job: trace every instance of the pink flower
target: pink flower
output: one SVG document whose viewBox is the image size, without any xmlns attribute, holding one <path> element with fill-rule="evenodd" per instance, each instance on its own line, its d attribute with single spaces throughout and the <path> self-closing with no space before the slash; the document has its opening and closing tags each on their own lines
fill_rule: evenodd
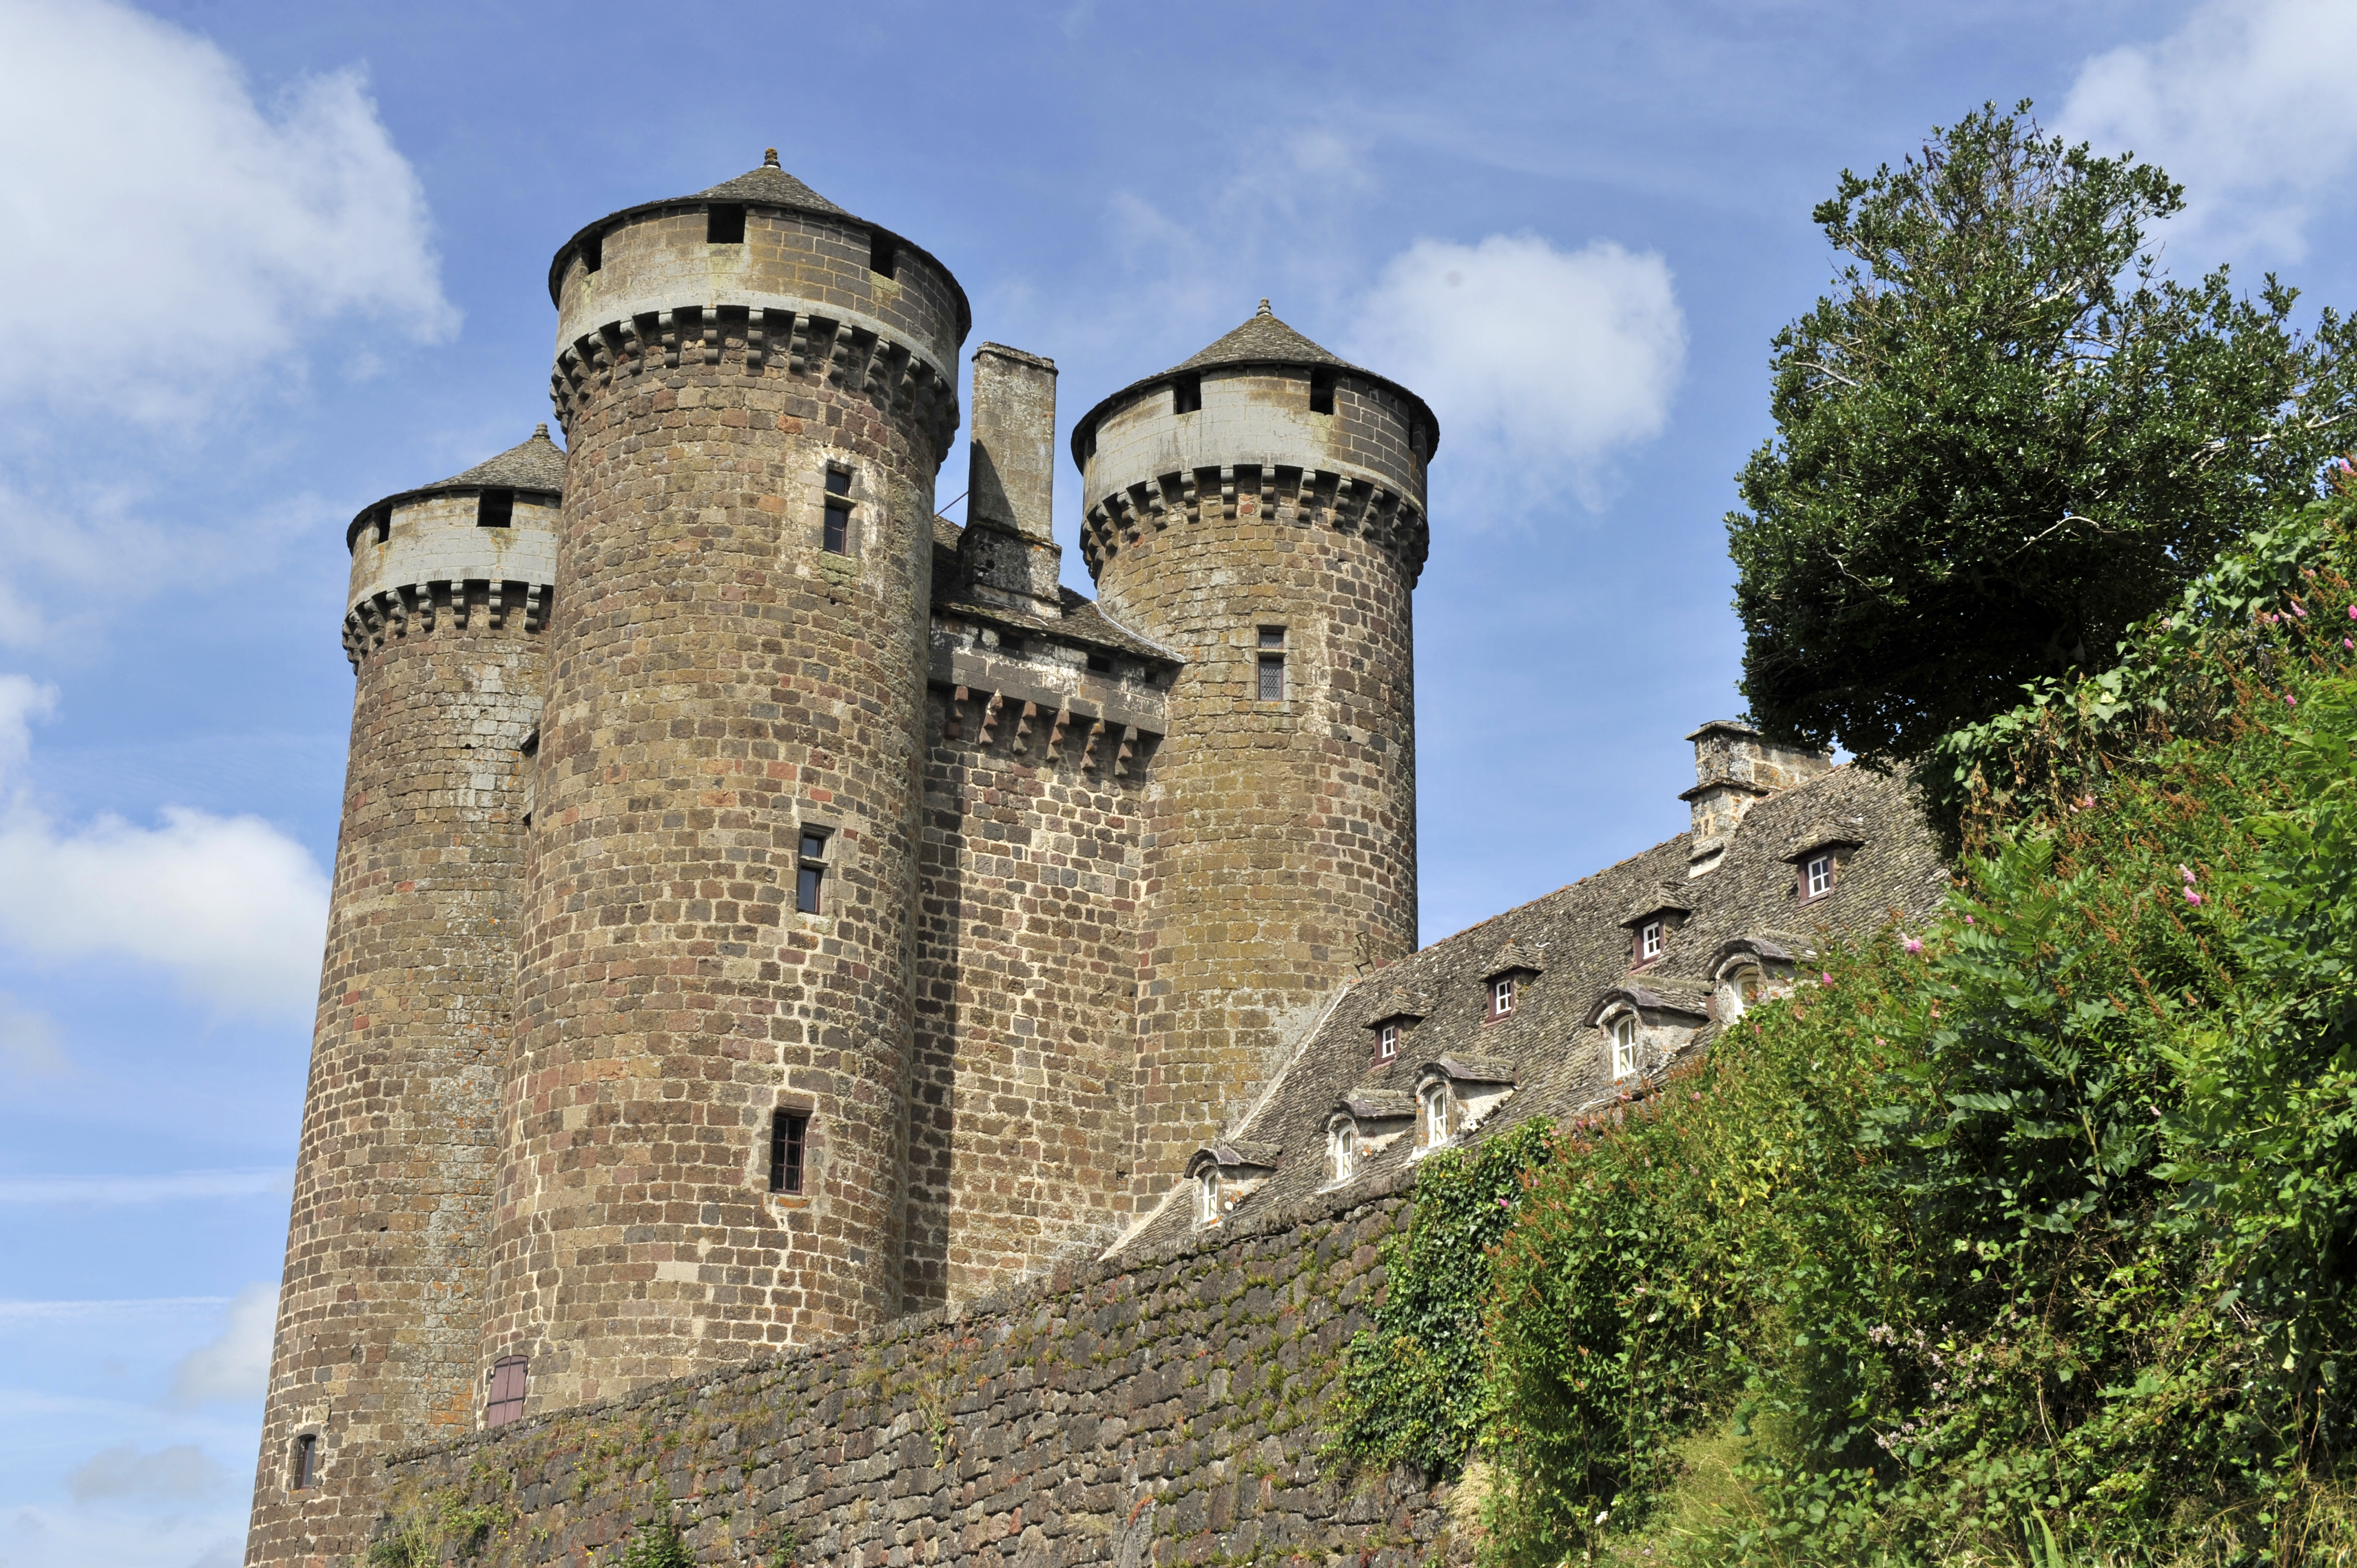
<svg viewBox="0 0 2357 1568">
<path fill-rule="evenodd" d="M 2302 606 L 2296 599 L 2292 605 L 2292 609 L 2295 616 L 2305 618 L 2307 613 Z"/>
<path fill-rule="evenodd" d="M 2189 886 L 2182 890 L 2184 899 L 2190 906 L 2198 906 L 2204 902 L 2203 896 Z"/>
<path fill-rule="evenodd" d="M 2287 708 L 2297 708 L 2297 698 L 2287 693 L 2284 697 L 2284 701 Z"/>
<path fill-rule="evenodd" d="M 1968 914 L 1964 918 L 1964 923 L 1969 926 L 1975 924 L 1974 917 Z"/>
<path fill-rule="evenodd" d="M 2349 607 L 2349 617 L 2353 620 L 2357 620 L 2357 603 L 2352 603 Z"/>
<path fill-rule="evenodd" d="M 2182 880 L 2190 885 L 2196 880 L 2195 874 L 2188 867 L 2181 864 L 2178 866 Z"/>
<path fill-rule="evenodd" d="M 2261 612 L 2259 618 L 2264 624 L 2274 625 L 2277 618 L 2274 614 L 2266 612 Z"/>
<path fill-rule="evenodd" d="M 1903 950 L 1911 956 L 1921 953 L 1923 944 L 1919 939 L 1908 938 L 1902 943 Z"/>
<path fill-rule="evenodd" d="M 1833 983 L 1833 977 L 1828 971 L 1821 975 L 1821 983 L 1824 984 L 1829 984 Z"/>
</svg>

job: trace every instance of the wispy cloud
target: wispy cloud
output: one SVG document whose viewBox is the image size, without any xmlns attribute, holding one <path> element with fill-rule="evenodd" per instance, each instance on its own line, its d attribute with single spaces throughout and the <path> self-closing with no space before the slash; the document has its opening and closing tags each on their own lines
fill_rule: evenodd
<svg viewBox="0 0 2357 1568">
<path fill-rule="evenodd" d="M 2357 152 L 2357 95 L 2349 91 L 2346 62 L 2357 52 L 2357 10 L 2343 0 L 2205 0 L 2167 38 L 2107 50 L 2083 64 L 2058 123 L 2063 134 L 2092 141 L 2099 153 L 2132 150 L 2188 186 L 2188 212 L 2171 237 L 2190 267 L 2205 267 L 2217 259 L 2203 246 L 2297 259 L 2307 253 L 2309 226 L 2324 209 L 2345 207 L 2345 185 Z"/>
<path fill-rule="evenodd" d="M 1683 373 L 1688 335 L 1664 258 L 1599 240 L 1568 252 L 1536 236 L 1491 235 L 1475 245 L 1424 238 L 1393 259 L 1361 303 L 1349 346 L 1354 357 L 1424 394 L 1440 421 L 1448 469 L 1504 500 L 1532 505 L 1569 489 L 1590 510 L 1603 507 L 1613 490 L 1615 456 L 1662 433 Z"/>
<path fill-rule="evenodd" d="M 218 1492 L 228 1478 L 226 1471 L 195 1444 L 178 1444 L 144 1452 L 135 1443 L 102 1449 L 67 1475 L 68 1491 L 78 1503 L 98 1498 L 193 1499 Z"/>
<path fill-rule="evenodd" d="M 257 102 L 237 65 L 210 41 L 112 0 L 14 0 L 0 10 L 0 312 L 11 341 L 44 369 L 0 384 L 0 401 L 90 404 L 149 423 L 209 416 L 227 395 L 285 382 L 307 329 L 347 314 L 378 317 L 415 339 L 437 340 L 456 331 L 457 314 L 444 296 L 422 184 L 386 133 L 358 70 L 306 78 L 271 103 Z"/>
<path fill-rule="evenodd" d="M 127 1205 L 249 1197 L 290 1191 L 292 1171 L 284 1167 L 207 1170 L 160 1173 L 149 1176 L 87 1175 L 36 1175 L 0 1176 L 0 1204 L 51 1205 L 55 1204 Z"/>
<path fill-rule="evenodd" d="M 176 1370 L 171 1403 L 182 1409 L 214 1401 L 258 1401 L 267 1385 L 278 1291 L 276 1285 L 256 1283 L 241 1290 L 231 1303 L 221 1334 L 184 1359 Z"/>
<path fill-rule="evenodd" d="M 198 1295 L 164 1297 L 66 1300 L 0 1300 L 0 1326 L 15 1323 L 62 1322 L 184 1316 L 192 1310 L 221 1307 L 230 1303 L 231 1297 Z"/>
</svg>

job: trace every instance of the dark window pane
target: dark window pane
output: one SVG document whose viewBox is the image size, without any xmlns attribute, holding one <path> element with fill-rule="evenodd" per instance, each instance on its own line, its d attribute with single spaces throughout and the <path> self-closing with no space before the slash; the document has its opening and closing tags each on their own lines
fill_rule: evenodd
<svg viewBox="0 0 2357 1568">
<path fill-rule="evenodd" d="M 479 495 L 478 525 L 487 527 L 511 527 L 514 495 L 511 489 L 486 489 Z"/>
<path fill-rule="evenodd" d="M 825 506 L 823 548 L 828 553 L 847 554 L 848 528 L 850 518 L 850 509 L 847 503 L 831 500 Z"/>
<path fill-rule="evenodd" d="M 707 209 L 707 242 L 717 244 L 740 244 L 744 242 L 746 209 L 739 204 L 716 204 Z"/>
<path fill-rule="evenodd" d="M 800 1194 L 803 1189 L 803 1175 L 808 1118 L 805 1114 L 781 1111 L 773 1114 L 770 1155 L 770 1188 L 772 1192 Z"/>
<path fill-rule="evenodd" d="M 821 888 L 823 871 L 818 867 L 805 865 L 800 869 L 797 892 L 797 908 L 799 912 L 814 914 L 821 913 Z"/>
<path fill-rule="evenodd" d="M 1286 628 L 1279 627 L 1262 627 L 1258 632 L 1258 646 L 1265 650 L 1282 650 L 1286 641 Z"/>
<path fill-rule="evenodd" d="M 1173 382 L 1174 413 L 1182 413 L 1200 411 L 1201 405 L 1201 385 L 1200 376 L 1180 377 Z"/>
<path fill-rule="evenodd" d="M 310 1489 L 315 1484 L 317 1466 L 317 1435 L 306 1434 L 296 1437 L 292 1458 L 291 1489 L 298 1491 Z"/>
<path fill-rule="evenodd" d="M 1335 376 L 1331 371 L 1312 371 L 1310 392 L 1310 409 L 1313 413 L 1330 414 L 1334 412 Z"/>
<path fill-rule="evenodd" d="M 847 470 L 830 467 L 826 472 L 824 483 L 826 494 L 835 496 L 847 496 L 850 480 L 850 476 Z"/>
<path fill-rule="evenodd" d="M 1281 655 L 1263 655 L 1259 660 L 1259 699 L 1265 702 L 1282 701 L 1285 696 L 1285 682 L 1284 660 Z"/>
<path fill-rule="evenodd" d="M 823 857 L 826 841 L 824 835 L 807 832 L 802 835 L 800 854 L 803 858 L 819 859 Z"/>
<path fill-rule="evenodd" d="M 888 278 L 896 276 L 897 243 L 888 236 L 880 232 L 871 231 L 869 266 L 871 272 Z"/>
</svg>

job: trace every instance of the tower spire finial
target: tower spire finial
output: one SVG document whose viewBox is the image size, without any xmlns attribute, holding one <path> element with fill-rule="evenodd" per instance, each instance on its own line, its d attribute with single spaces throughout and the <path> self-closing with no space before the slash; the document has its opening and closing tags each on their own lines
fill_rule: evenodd
<svg viewBox="0 0 2357 1568">
<path fill-rule="evenodd" d="M 776 168 L 780 166 L 778 151 L 775 147 L 765 148 L 764 167 Z"/>
<path fill-rule="evenodd" d="M 1273 316 L 1269 297 L 1263 296 L 1259 301 L 1256 316 L 1263 317 L 1269 317 Z"/>
</svg>

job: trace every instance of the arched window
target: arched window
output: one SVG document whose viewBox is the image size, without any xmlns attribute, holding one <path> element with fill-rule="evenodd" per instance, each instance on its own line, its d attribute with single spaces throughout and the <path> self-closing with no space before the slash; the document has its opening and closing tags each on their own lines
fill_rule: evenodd
<svg viewBox="0 0 2357 1568">
<path fill-rule="evenodd" d="M 1448 1141 L 1451 1097 L 1448 1086 L 1445 1081 L 1437 1081 L 1426 1086 L 1422 1092 L 1421 1102 L 1424 1144 L 1427 1148 L 1439 1146 Z"/>
<path fill-rule="evenodd" d="M 1612 1074 L 1615 1081 L 1635 1075 L 1637 1070 L 1639 1042 L 1638 1019 L 1632 1014 L 1622 1014 L 1612 1025 Z"/>
<path fill-rule="evenodd" d="M 1336 1183 L 1347 1181 L 1355 1176 L 1359 1157 L 1359 1138 L 1355 1122 L 1344 1121 L 1335 1124 L 1329 1138 L 1331 1178 Z"/>
<path fill-rule="evenodd" d="M 1198 1176 L 1198 1207 L 1197 1224 L 1212 1225 L 1220 1219 L 1221 1178 L 1217 1165 L 1207 1165 Z"/>
</svg>

